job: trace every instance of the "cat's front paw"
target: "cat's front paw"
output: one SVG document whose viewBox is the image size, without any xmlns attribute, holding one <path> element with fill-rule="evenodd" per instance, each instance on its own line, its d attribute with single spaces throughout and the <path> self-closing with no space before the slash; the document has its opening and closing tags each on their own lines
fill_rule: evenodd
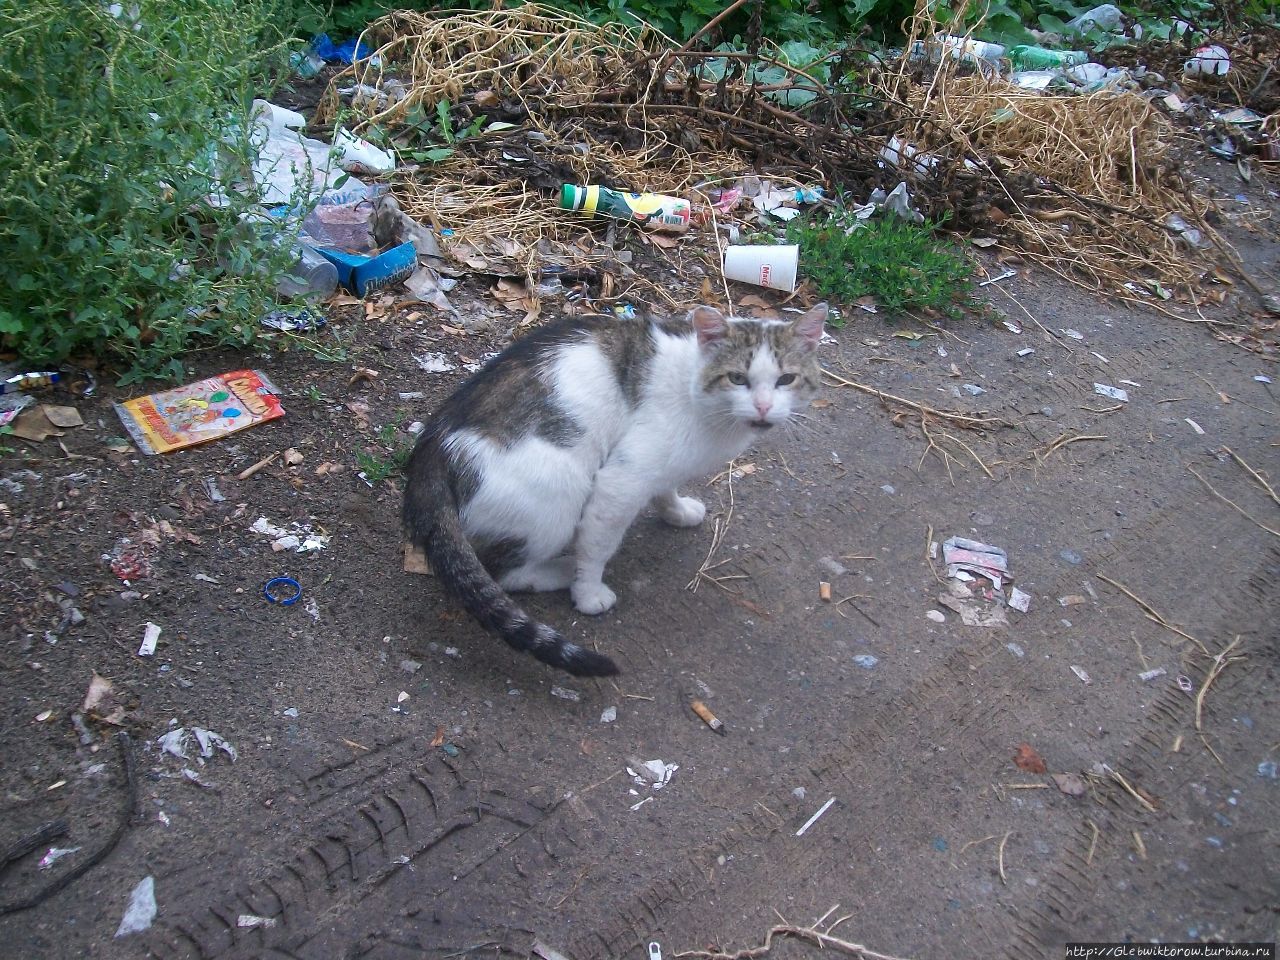
<svg viewBox="0 0 1280 960">
<path fill-rule="evenodd" d="M 697 499 L 688 497 L 677 497 L 673 500 L 662 505 L 660 513 L 664 521 L 673 526 L 680 527 L 691 527 L 700 524 L 706 516 L 706 508 L 703 502 Z"/>
<path fill-rule="evenodd" d="M 605 612 L 614 606 L 617 598 L 615 592 L 602 582 L 588 584 L 580 583 L 574 583 L 571 589 L 571 594 L 576 608 L 581 612 L 588 615 L 598 615 Z"/>
</svg>

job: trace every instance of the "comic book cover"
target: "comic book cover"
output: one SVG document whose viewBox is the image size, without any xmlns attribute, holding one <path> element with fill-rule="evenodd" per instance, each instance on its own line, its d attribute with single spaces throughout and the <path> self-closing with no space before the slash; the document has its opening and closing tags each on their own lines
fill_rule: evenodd
<svg viewBox="0 0 1280 960">
<path fill-rule="evenodd" d="M 165 453 L 217 439 L 284 415 L 277 390 L 265 374 L 254 370 L 241 370 L 218 375 L 190 384 L 115 404 L 115 408 L 125 428 L 141 450 L 148 455 Z"/>
</svg>

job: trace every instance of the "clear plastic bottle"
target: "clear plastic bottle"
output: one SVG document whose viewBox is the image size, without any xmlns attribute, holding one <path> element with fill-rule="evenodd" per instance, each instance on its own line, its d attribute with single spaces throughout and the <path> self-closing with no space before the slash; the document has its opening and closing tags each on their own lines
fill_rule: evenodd
<svg viewBox="0 0 1280 960">
<path fill-rule="evenodd" d="M 266 239 L 278 246 L 289 245 L 295 257 L 287 272 L 278 279 L 275 291 L 283 298 L 299 297 L 312 301 L 319 301 L 331 295 L 338 287 L 338 273 L 336 267 L 309 245 L 297 239 L 290 241 L 282 232 L 286 226 L 264 214 L 258 216 L 245 215 L 233 233 L 232 242 L 239 238 L 247 244 L 256 239 Z M 228 250 L 219 255 L 219 261 L 225 269 L 232 270 L 232 258 Z M 265 268 L 251 263 L 246 273 L 265 272 Z"/>
<path fill-rule="evenodd" d="M 338 284 L 338 273 L 334 264 L 322 256 L 306 243 L 297 242 L 296 247 L 298 258 L 287 274 L 281 278 L 277 285 L 277 291 L 284 297 L 299 297 L 314 301 L 324 299 L 334 292 Z"/>
</svg>

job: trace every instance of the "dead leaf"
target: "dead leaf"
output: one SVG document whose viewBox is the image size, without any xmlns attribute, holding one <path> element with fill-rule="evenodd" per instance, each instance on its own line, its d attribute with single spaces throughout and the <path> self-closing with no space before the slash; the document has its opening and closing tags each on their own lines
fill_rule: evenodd
<svg viewBox="0 0 1280 960">
<path fill-rule="evenodd" d="M 648 233 L 643 235 L 655 245 L 663 249 L 674 249 L 679 243 L 678 238 L 658 233 Z"/>
<path fill-rule="evenodd" d="M 342 472 L 345 469 L 343 465 L 335 462 L 323 462 L 316 467 L 314 471 L 316 475 L 321 477 Z"/>
<path fill-rule="evenodd" d="M 445 741 L 445 728 L 442 726 L 437 726 L 435 734 L 429 745 L 431 748 L 440 747 Z"/>
<path fill-rule="evenodd" d="M 986 237 L 977 237 L 970 241 L 973 246 L 980 248 L 988 248 L 993 246 L 998 242 L 996 238 Z"/>
<path fill-rule="evenodd" d="M 771 309 L 772 305 L 760 295 L 752 294 L 748 294 L 738 299 L 738 305 L 745 307 L 757 307 L 765 309 Z"/>
<path fill-rule="evenodd" d="M 832 400 L 824 398 L 820 398 L 811 401 L 810 406 L 816 409 L 825 409 L 834 405 Z"/>
<path fill-rule="evenodd" d="M 52 436 L 63 436 L 63 432 L 55 427 L 41 406 L 25 410 L 9 423 L 9 433 L 20 438 L 33 442 L 42 442 Z"/>
<path fill-rule="evenodd" d="M 284 461 L 287 466 L 295 466 L 303 462 L 305 456 L 294 448 L 288 448 L 284 453 Z"/>
<path fill-rule="evenodd" d="M 403 544 L 404 557 L 403 564 L 403 571 L 412 574 L 432 576 L 433 572 L 422 548 L 407 544 Z"/>
<path fill-rule="evenodd" d="M 1047 768 L 1044 760 L 1029 744 L 1023 743 L 1018 746 L 1014 759 L 1015 765 L 1020 769 L 1028 773 L 1041 774 L 1045 773 Z"/>
<path fill-rule="evenodd" d="M 359 384 L 370 382 L 379 378 L 380 374 L 378 371 L 367 367 L 358 366 L 349 380 L 348 387 L 353 388 Z"/>
<path fill-rule="evenodd" d="M 495 91 L 491 90 L 485 90 L 477 92 L 474 96 L 474 101 L 477 107 L 484 109 L 495 109 L 501 105 L 501 99 Z"/>
<path fill-rule="evenodd" d="M 93 719 L 114 726 L 121 726 L 125 718 L 125 709 L 118 701 L 118 695 L 112 682 L 94 671 L 87 692 L 81 707 L 81 712 Z"/>
<path fill-rule="evenodd" d="M 465 335 L 466 331 L 462 329 L 445 324 L 441 324 L 440 329 L 444 332 L 457 336 L 461 336 Z"/>
<path fill-rule="evenodd" d="M 894 332 L 891 336 L 895 338 L 899 338 L 914 341 L 918 341 L 924 338 L 925 335 L 916 331 L 899 330 Z"/>
<path fill-rule="evenodd" d="M 1086 792 L 1086 786 L 1082 778 L 1073 773 L 1054 773 L 1052 778 L 1058 788 L 1062 793 L 1074 797 L 1083 797 Z"/>
<path fill-rule="evenodd" d="M 84 422 L 76 407 L 58 405 L 42 404 L 40 408 L 54 427 L 63 428 L 73 428 L 83 426 Z"/>
</svg>

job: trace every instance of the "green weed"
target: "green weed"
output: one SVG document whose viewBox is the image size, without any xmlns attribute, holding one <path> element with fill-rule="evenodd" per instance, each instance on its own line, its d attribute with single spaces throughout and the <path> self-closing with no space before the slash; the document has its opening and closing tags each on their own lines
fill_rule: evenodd
<svg viewBox="0 0 1280 960">
<path fill-rule="evenodd" d="M 383 448 L 383 452 L 356 451 L 355 458 L 357 465 L 371 484 L 377 484 L 392 477 L 401 475 L 413 450 L 415 439 L 407 436 L 399 429 L 405 416 L 401 414 L 393 421 L 380 428 L 378 432 L 378 439 Z"/>
<path fill-rule="evenodd" d="M 290 23 L 280 12 L 289 0 L 136 0 L 114 16 L 102 0 L 33 0 L 5 5 L 6 31 L 0 50 L 0 244 L 0 345 L 35 363 L 56 363 L 75 353 L 106 355 L 129 371 L 125 380 L 184 375 L 176 356 L 195 344 L 244 344 L 253 339 L 277 277 L 292 258 L 287 244 L 243 230 L 239 217 L 256 202 L 252 195 L 226 189 L 224 205 L 208 203 L 224 170 L 245 170 L 250 155 L 248 113 L 251 98 L 270 95 L 270 73 L 287 61 Z"/>
<path fill-rule="evenodd" d="M 791 220 L 786 231 L 788 242 L 799 243 L 803 267 L 820 294 L 847 305 L 865 296 L 873 297 L 879 307 L 892 314 L 915 310 L 934 311 L 953 318 L 960 316 L 969 299 L 971 264 L 960 252 L 925 228 L 891 217 L 870 220 L 861 225 L 851 214 L 838 213 L 821 220 Z"/>
</svg>

